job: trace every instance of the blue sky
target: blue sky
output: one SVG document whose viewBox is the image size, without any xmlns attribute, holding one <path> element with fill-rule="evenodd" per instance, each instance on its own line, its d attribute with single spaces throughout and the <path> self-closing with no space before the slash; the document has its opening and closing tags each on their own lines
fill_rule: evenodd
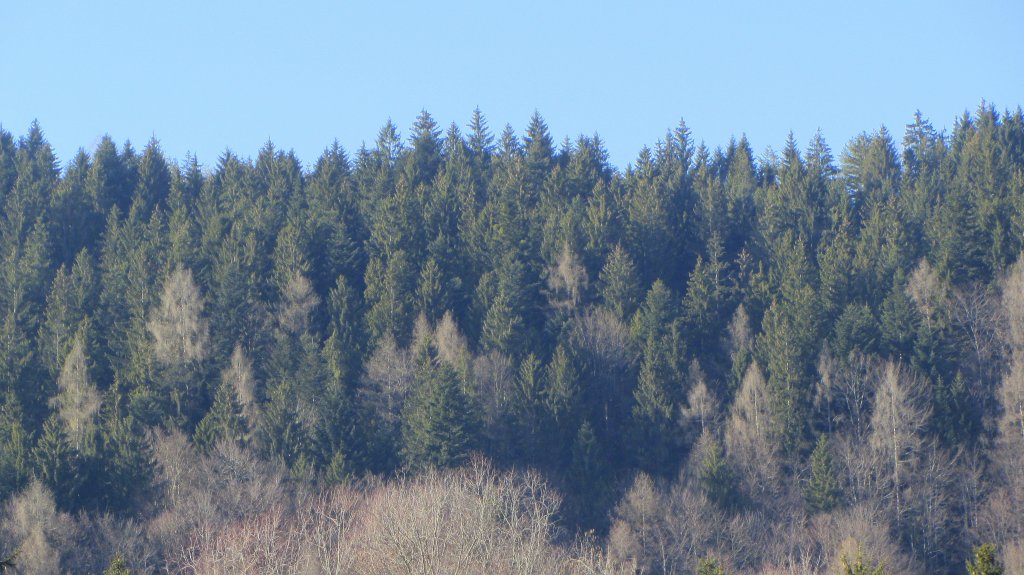
<svg viewBox="0 0 1024 575">
<path fill-rule="evenodd" d="M 652 145 L 682 118 L 708 146 L 725 145 L 731 136 L 746 133 L 754 149 L 781 148 L 790 129 L 802 147 L 819 127 L 837 154 L 854 134 L 886 125 L 899 136 L 918 108 L 939 128 L 951 129 L 957 116 L 986 98 L 1000 110 L 1024 104 L 1024 3 L 1018 0 L 805 2 L 789 1 L 474 2 L 182 1 L 171 2 L 117 1 L 102 2 L 9 0 L 0 14 L 0 124 L 18 137 L 37 118 L 63 163 L 82 146 L 91 152 L 104 133 L 140 148 L 155 134 L 168 157 L 180 160 L 190 151 L 211 167 L 226 147 L 248 158 L 268 140 L 296 152 L 308 167 L 335 138 L 352 153 L 365 141 L 370 145 L 388 117 L 407 135 L 417 114 L 425 108 L 444 126 L 454 121 L 463 128 L 479 105 L 496 134 L 509 122 L 521 135 L 535 109 L 545 118 L 555 138 L 600 133 L 617 167 L 632 162 L 642 145 Z"/>
</svg>

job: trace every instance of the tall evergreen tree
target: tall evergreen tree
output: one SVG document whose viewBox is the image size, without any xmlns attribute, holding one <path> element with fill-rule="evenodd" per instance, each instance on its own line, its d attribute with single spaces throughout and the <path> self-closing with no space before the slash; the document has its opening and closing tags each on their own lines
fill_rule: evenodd
<svg viewBox="0 0 1024 575">
<path fill-rule="evenodd" d="M 403 458 L 407 467 L 413 469 L 440 468 L 455 467 L 467 461 L 471 450 L 475 447 L 478 424 L 470 399 L 464 393 L 455 371 L 449 364 L 443 363 L 436 365 L 421 365 L 417 386 L 402 415 Z"/>
<path fill-rule="evenodd" d="M 827 438 L 823 433 L 819 438 L 810 458 L 810 476 L 804 488 L 804 498 L 809 509 L 814 512 L 828 512 L 835 508 L 840 502 L 840 492 L 839 483 L 834 474 Z"/>
</svg>

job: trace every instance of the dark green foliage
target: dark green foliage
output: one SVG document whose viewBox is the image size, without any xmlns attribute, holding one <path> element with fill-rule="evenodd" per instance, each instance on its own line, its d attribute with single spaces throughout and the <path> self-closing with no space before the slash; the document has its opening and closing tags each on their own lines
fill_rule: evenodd
<svg viewBox="0 0 1024 575">
<path fill-rule="evenodd" d="M 892 288 L 881 305 L 879 323 L 881 342 L 882 352 L 900 359 L 912 357 L 914 346 L 914 340 L 918 318 L 917 312 L 912 301 L 907 295 L 902 281 L 898 278 L 894 280 Z"/>
<path fill-rule="evenodd" d="M 365 321 L 371 339 L 375 341 L 388 334 L 399 341 L 406 341 L 411 331 L 413 316 L 414 289 L 416 284 L 414 272 L 406 253 L 398 249 L 385 261 L 375 258 L 369 262 L 365 275 L 366 289 L 364 296 L 368 308 Z"/>
<path fill-rule="evenodd" d="M 640 292 L 639 281 L 632 261 L 621 245 L 616 245 L 609 255 L 601 270 L 599 278 L 601 295 L 604 305 L 610 308 L 621 318 L 631 318 L 640 300 Z"/>
<path fill-rule="evenodd" d="M 718 284 L 720 272 L 719 265 L 704 261 L 702 257 L 698 256 L 697 262 L 688 279 L 686 293 L 682 303 L 682 314 L 690 349 L 697 353 L 702 353 L 712 346 L 717 328 L 722 321 L 721 298 L 720 288 Z"/>
<path fill-rule="evenodd" d="M 1007 306 L 1013 293 L 1004 279 L 1024 243 L 1024 119 L 984 104 L 945 135 L 916 114 L 901 143 L 884 129 L 855 138 L 836 159 L 819 133 L 802 153 L 792 135 L 778 153 L 755 150 L 743 137 L 717 149 L 697 145 L 683 122 L 623 170 L 613 168 L 599 136 L 558 139 L 536 113 L 521 138 L 510 126 L 493 135 L 479 109 L 465 128 L 442 129 L 424 110 L 404 140 L 393 122 L 350 158 L 335 142 L 305 171 L 295 155 L 267 143 L 252 161 L 229 152 L 207 167 L 192 157 L 177 167 L 152 139 L 140 153 L 107 137 L 60 167 L 38 124 L 17 140 L 0 128 L 0 497 L 17 493 L 34 475 L 53 491 L 60 509 L 142 517 L 164 504 L 147 438 L 154 432 L 182 431 L 205 458 L 233 441 L 288 466 L 293 481 L 357 482 L 363 475 L 462 465 L 475 450 L 509 468 L 535 467 L 565 490 L 564 526 L 614 530 L 606 516 L 625 480 L 641 470 L 670 486 L 673 511 L 689 507 L 687 490 L 699 489 L 738 526 L 799 517 L 801 478 L 806 511 L 835 519 L 870 509 L 872 523 L 932 572 L 948 572 L 949 555 L 979 533 L 1015 485 L 997 423 L 1019 344 Z M 869 441 L 879 369 L 889 359 L 926 383 L 933 416 L 895 456 L 900 472 L 899 514 L 871 468 L 880 448 Z M 184 362 L 158 350 L 155 328 L 166 278 L 178 269 L 189 269 L 204 303 L 195 315 L 210 331 L 203 352 Z M 77 333 L 88 352 L 88 379 L 103 399 L 97 426 L 74 438 L 60 414 L 57 382 Z M 754 361 L 765 368 L 767 405 L 758 407 L 759 461 L 746 461 L 729 418 L 742 377 Z M 745 571 L 768 568 L 766 556 L 734 550 L 721 555 Z M 217 376 L 238 362 L 246 376 L 229 385 Z M 879 568 L 859 560 L 846 572 L 877 573 Z M 696 442 L 695 413 L 710 433 Z M 717 532 L 707 540 L 724 541 L 742 534 Z M 718 564 L 693 564 L 686 566 L 718 573 Z"/>
<path fill-rule="evenodd" d="M 193 442 L 201 449 L 209 448 L 221 440 L 233 441 L 237 443 L 244 442 L 248 434 L 248 423 L 242 413 L 234 386 L 228 381 L 222 381 L 218 388 L 211 408 L 197 426 L 193 435 Z"/>
<path fill-rule="evenodd" d="M 32 453 L 35 465 L 35 475 L 54 493 L 58 506 L 66 509 L 75 508 L 81 503 L 78 499 L 79 489 L 83 483 L 81 454 L 75 450 L 68 439 L 63 425 L 55 415 L 48 418 Z"/>
<path fill-rule="evenodd" d="M 580 424 L 581 411 L 580 406 L 580 395 L 581 391 L 578 371 L 575 360 L 564 345 L 559 345 L 543 371 L 541 396 L 543 404 L 545 422 L 544 431 L 540 444 L 546 457 L 558 465 L 564 464 L 568 459 L 570 447 Z"/>
<path fill-rule="evenodd" d="M 809 394 L 806 359 L 804 355 L 811 347 L 801 347 L 801 340 L 808 335 L 806 331 L 801 332 L 796 323 L 780 304 L 773 304 L 765 315 L 762 334 L 758 342 L 766 361 L 769 380 L 768 385 L 770 409 L 772 413 L 772 425 L 781 449 L 788 454 L 796 454 L 804 447 L 807 439 L 807 427 L 809 419 Z M 798 314 L 803 310 L 795 310 Z"/>
<path fill-rule="evenodd" d="M 647 341 L 634 394 L 633 414 L 637 463 L 642 469 L 655 474 L 670 472 L 678 437 L 673 425 L 677 399 L 681 385 L 672 363 L 669 340 L 652 338 Z"/>
<path fill-rule="evenodd" d="M 963 446 L 977 439 L 981 426 L 980 415 L 977 405 L 971 398 L 966 379 L 962 372 L 958 371 L 951 382 L 939 376 L 934 382 L 932 396 L 933 414 L 932 423 L 935 428 L 936 435 L 951 447 Z"/>
<path fill-rule="evenodd" d="M 139 162 L 138 173 L 138 180 L 134 194 L 135 200 L 142 203 L 143 211 L 148 213 L 158 206 L 164 203 L 170 194 L 171 184 L 171 173 L 161 151 L 157 141 L 154 137 L 148 143 Z"/>
<path fill-rule="evenodd" d="M 407 161 L 405 174 L 410 186 L 414 188 L 421 184 L 428 184 L 433 181 L 441 165 L 441 144 L 440 137 L 441 131 L 429 113 L 424 110 L 418 117 L 413 127 L 412 140 L 412 150 Z"/>
<path fill-rule="evenodd" d="M 833 345 L 834 352 L 837 357 L 846 358 L 852 350 L 864 353 L 872 353 L 877 350 L 879 341 L 879 332 L 877 323 L 869 307 L 862 304 L 849 304 L 836 321 L 834 328 L 834 335 L 831 341 Z"/>
<path fill-rule="evenodd" d="M 839 483 L 834 473 L 826 435 L 822 434 L 818 439 L 817 444 L 810 457 L 810 475 L 804 487 L 804 498 L 808 508 L 813 512 L 829 512 L 841 503 L 841 495 Z"/>
<path fill-rule="evenodd" d="M 256 427 L 256 443 L 266 455 L 282 460 L 289 468 L 298 463 L 308 445 L 306 432 L 299 418 L 295 386 L 287 382 L 280 382 L 269 389 L 260 419 Z"/>
<path fill-rule="evenodd" d="M 466 462 L 477 441 L 476 436 L 478 427 L 477 418 L 470 400 L 463 391 L 457 375 L 453 368 L 445 363 L 421 366 L 413 394 L 403 413 L 403 458 L 407 467 L 411 469 L 440 468 L 454 467 Z"/>
<path fill-rule="evenodd" d="M 510 410 L 512 432 L 511 437 L 514 451 L 521 457 L 532 464 L 536 464 L 541 453 L 540 447 L 547 421 L 547 411 L 545 403 L 546 391 L 543 372 L 540 362 L 534 354 L 528 354 L 521 362 L 515 375 L 514 388 Z"/>
<path fill-rule="evenodd" d="M 102 445 L 99 455 L 102 478 L 102 490 L 97 497 L 103 504 L 104 508 L 125 513 L 140 509 L 149 501 L 153 491 L 153 482 L 156 476 L 156 462 L 147 439 L 131 416 L 120 418 L 112 415 L 107 417 L 101 433 Z"/>
<path fill-rule="evenodd" d="M 0 128 L 0 201 L 5 200 L 12 188 L 17 177 L 17 173 L 16 158 L 17 150 L 14 139 L 10 133 L 2 128 Z"/>
<path fill-rule="evenodd" d="M 571 472 L 570 474 L 581 488 L 588 488 L 598 482 L 606 471 L 604 458 L 590 423 L 585 421 L 580 427 L 573 444 Z"/>
<path fill-rule="evenodd" d="M 739 504 L 738 481 L 726 457 L 718 440 L 706 432 L 700 441 L 701 455 L 699 470 L 699 479 L 700 485 L 710 500 L 723 509 L 727 510 L 732 509 Z"/>
<path fill-rule="evenodd" d="M 4 395 L 4 400 L 0 407 L 0 500 L 20 490 L 32 475 L 32 460 L 30 448 L 30 439 L 24 427 L 24 415 L 17 398 L 9 392 Z"/>
</svg>

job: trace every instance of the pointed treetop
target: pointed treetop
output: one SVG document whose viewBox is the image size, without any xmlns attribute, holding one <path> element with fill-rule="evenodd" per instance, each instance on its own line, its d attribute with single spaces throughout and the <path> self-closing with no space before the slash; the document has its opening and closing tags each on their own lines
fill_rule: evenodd
<svg viewBox="0 0 1024 575">
<path fill-rule="evenodd" d="M 486 120 L 479 107 L 474 109 L 469 126 L 470 132 L 468 142 L 471 151 L 476 155 L 488 155 L 494 151 L 494 137 L 490 132 Z"/>
<path fill-rule="evenodd" d="M 389 117 L 386 123 L 379 132 L 376 144 L 377 151 L 386 159 L 390 162 L 395 161 L 403 148 L 401 141 L 400 135 L 395 125 Z"/>
<path fill-rule="evenodd" d="M 519 156 L 522 152 L 522 146 L 514 130 L 510 124 L 506 124 L 501 136 L 500 141 L 499 148 L 502 156 L 506 157 Z"/>
<path fill-rule="evenodd" d="M 436 122 L 428 111 L 423 109 L 417 117 L 413 127 L 412 142 L 414 145 L 421 140 L 431 140 L 435 141 L 439 140 L 441 134 L 441 130 Z"/>
<path fill-rule="evenodd" d="M 543 178 L 554 156 L 554 145 L 547 126 L 537 111 L 533 115 L 525 137 L 527 160 L 533 177 L 537 180 Z"/>
<path fill-rule="evenodd" d="M 799 169 L 802 165 L 799 148 L 792 131 L 790 131 L 787 137 L 785 149 L 783 153 L 783 165 L 788 168 L 795 168 Z"/>
<path fill-rule="evenodd" d="M 827 144 L 820 128 L 817 129 L 806 152 L 806 162 L 809 169 L 823 176 L 828 177 L 833 175 L 837 172 L 834 164 L 834 160 L 830 148 Z"/>
</svg>

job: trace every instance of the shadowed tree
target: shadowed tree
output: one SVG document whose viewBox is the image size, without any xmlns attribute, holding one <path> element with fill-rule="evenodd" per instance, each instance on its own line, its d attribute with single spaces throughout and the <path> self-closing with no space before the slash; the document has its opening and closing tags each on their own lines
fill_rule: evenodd
<svg viewBox="0 0 1024 575">
<path fill-rule="evenodd" d="M 841 500 L 839 484 L 834 474 L 826 435 L 821 434 L 815 448 L 810 457 L 810 475 L 804 488 L 804 499 L 809 509 L 813 512 L 828 512 L 838 506 Z"/>
<path fill-rule="evenodd" d="M 477 421 L 471 402 L 462 389 L 455 370 L 446 363 L 421 366 L 416 389 L 403 411 L 403 456 L 406 466 L 415 470 L 456 467 L 467 461 L 476 441 Z"/>
</svg>

